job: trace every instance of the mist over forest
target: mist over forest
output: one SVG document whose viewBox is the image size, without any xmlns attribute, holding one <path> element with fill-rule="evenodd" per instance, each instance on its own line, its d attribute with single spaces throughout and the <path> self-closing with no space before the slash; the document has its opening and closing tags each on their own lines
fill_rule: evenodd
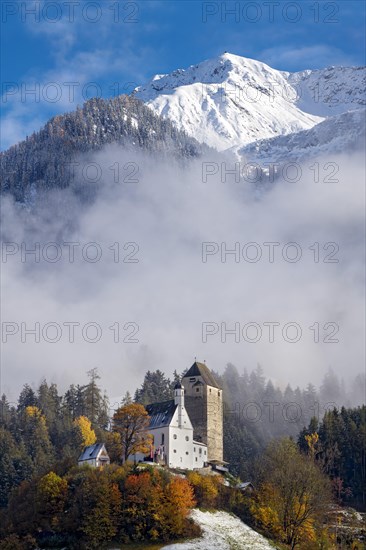
<svg viewBox="0 0 366 550">
<path fill-rule="evenodd" d="M 7 366 L 2 375 L 2 389 L 13 402 L 25 381 L 37 385 L 44 376 L 64 388 L 74 382 L 76 374 L 98 366 L 108 393 L 114 398 L 141 382 L 147 370 L 159 369 L 171 376 L 174 369 L 184 370 L 196 356 L 222 375 L 227 362 L 234 363 L 241 374 L 261 363 L 267 377 L 284 392 L 287 383 L 304 388 L 310 382 L 319 387 L 330 367 L 343 382 L 352 402 L 352 383 L 364 364 L 363 269 L 364 264 L 362 160 L 359 154 L 334 157 L 339 169 L 338 183 L 314 182 L 312 170 L 304 163 L 301 180 L 294 183 L 278 178 L 275 185 L 249 182 L 243 177 L 238 184 L 234 175 L 226 174 L 235 165 L 230 157 L 209 153 L 191 161 L 157 159 L 153 154 L 109 145 L 97 151 L 76 157 L 74 175 L 68 188 L 36 191 L 20 202 L 5 196 L 2 202 L 3 278 L 3 361 Z M 99 181 L 92 182 L 98 169 Z"/>
</svg>

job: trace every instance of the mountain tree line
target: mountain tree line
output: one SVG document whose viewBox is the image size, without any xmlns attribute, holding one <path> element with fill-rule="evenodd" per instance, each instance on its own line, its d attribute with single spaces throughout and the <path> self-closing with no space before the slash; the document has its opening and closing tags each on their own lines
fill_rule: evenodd
<svg viewBox="0 0 366 550">
<path fill-rule="evenodd" d="M 341 408 L 350 399 L 333 371 L 327 373 L 318 391 L 310 384 L 304 389 L 287 387 L 283 391 L 266 379 L 260 367 L 249 373 L 239 374 L 234 365 L 228 365 L 222 375 L 213 373 L 224 389 L 224 458 L 228 461 L 231 474 L 247 481 L 255 478 L 254 464 L 263 453 L 269 441 L 276 438 L 287 437 L 297 440 L 301 451 L 308 453 L 306 436 L 317 434 L 316 457 L 326 474 L 334 480 L 334 489 L 344 501 L 365 505 L 365 451 L 362 442 L 365 435 L 365 408 Z M 92 368 L 88 373 L 88 382 L 83 385 L 71 385 L 62 396 L 56 385 L 43 380 L 36 391 L 26 383 L 21 392 L 16 406 L 9 404 L 5 395 L 0 399 L 0 448 L 2 459 L 0 466 L 0 506 L 6 508 L 11 491 L 25 481 L 43 475 L 57 466 L 58 472 L 64 472 L 75 463 L 83 447 L 96 441 L 105 442 L 112 462 L 122 464 L 125 460 L 123 435 L 126 428 L 123 416 L 113 419 L 116 412 L 110 410 L 107 395 L 102 391 L 97 370 Z M 141 386 L 137 388 L 133 397 L 127 392 L 120 405 L 142 404 L 171 399 L 175 383 L 183 375 L 175 372 L 172 379 L 158 370 L 147 372 Z M 319 404 L 319 414 L 314 414 L 314 404 Z"/>
<path fill-rule="evenodd" d="M 90 155 L 107 145 L 114 143 L 126 150 L 139 148 L 149 153 L 158 153 L 164 156 L 172 156 L 180 160 L 199 156 L 204 148 L 195 139 L 191 138 L 183 131 L 178 130 L 171 122 L 158 116 L 141 101 L 132 96 L 122 95 L 111 99 L 92 98 L 72 112 L 56 116 L 49 120 L 42 129 L 0 154 L 2 173 L 1 190 L 12 194 L 17 201 L 24 201 L 35 191 L 40 191 L 54 188 L 61 189 L 68 187 L 73 183 L 74 170 L 71 165 L 79 155 L 83 155 L 84 159 L 90 161 Z"/>
<path fill-rule="evenodd" d="M 96 439 L 104 439 L 109 422 L 109 409 L 108 398 L 101 390 L 97 382 L 99 377 L 95 368 L 88 372 L 89 382 L 84 385 L 70 386 L 63 396 L 59 395 L 56 384 L 49 384 L 44 379 L 36 392 L 26 383 L 20 393 L 17 406 L 10 406 L 4 394 L 0 402 L 0 444 L 2 460 L 0 464 L 0 506 L 6 506 L 10 491 L 24 480 L 46 472 L 56 463 L 74 463 L 84 445 L 94 443 Z"/>
<path fill-rule="evenodd" d="M 323 471 L 331 478 L 335 495 L 340 504 L 345 502 L 352 503 L 358 507 L 366 508 L 366 408 L 364 404 L 362 407 L 334 409 L 326 412 L 320 423 L 315 417 L 311 420 L 308 426 L 301 431 L 298 437 L 298 444 L 300 449 L 308 454 L 312 455 Z M 309 446 L 309 440 L 313 436 L 313 444 Z"/>
</svg>

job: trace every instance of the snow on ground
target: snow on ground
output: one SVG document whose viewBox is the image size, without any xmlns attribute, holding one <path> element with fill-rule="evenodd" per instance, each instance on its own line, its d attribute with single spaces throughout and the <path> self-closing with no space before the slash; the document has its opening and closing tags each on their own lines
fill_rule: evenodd
<svg viewBox="0 0 366 550">
<path fill-rule="evenodd" d="M 273 550 L 274 546 L 269 543 L 265 538 L 246 525 L 238 518 L 232 515 L 222 511 L 214 512 L 203 512 L 199 510 L 193 510 L 191 516 L 194 521 L 201 526 L 203 532 L 203 536 L 188 542 L 164 546 L 162 550 Z"/>
</svg>

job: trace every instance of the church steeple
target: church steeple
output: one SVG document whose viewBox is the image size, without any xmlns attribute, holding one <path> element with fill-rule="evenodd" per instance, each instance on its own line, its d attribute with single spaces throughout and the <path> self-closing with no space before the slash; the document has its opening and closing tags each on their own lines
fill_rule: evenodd
<svg viewBox="0 0 366 550">
<path fill-rule="evenodd" d="M 174 388 L 174 402 L 176 406 L 177 404 L 178 410 L 178 424 L 180 428 L 182 425 L 182 411 L 184 408 L 184 388 L 181 384 L 180 382 L 177 382 Z"/>
</svg>

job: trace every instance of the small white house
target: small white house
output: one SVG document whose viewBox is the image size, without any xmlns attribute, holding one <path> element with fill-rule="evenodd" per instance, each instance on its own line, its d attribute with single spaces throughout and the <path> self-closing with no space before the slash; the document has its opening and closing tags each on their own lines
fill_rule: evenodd
<svg viewBox="0 0 366 550">
<path fill-rule="evenodd" d="M 88 464 L 93 467 L 102 467 L 105 465 L 110 464 L 110 459 L 104 444 L 102 443 L 98 443 L 85 447 L 78 460 L 78 465 L 80 466 L 86 464 Z"/>
<path fill-rule="evenodd" d="M 184 389 L 179 382 L 177 383 L 174 390 L 174 400 L 151 404 L 145 407 L 150 417 L 150 422 L 148 431 L 153 437 L 153 441 L 150 452 L 148 456 L 138 453 L 130 458 L 136 461 L 152 462 L 166 465 L 171 468 L 192 469 L 203 468 L 207 460 L 207 445 L 193 440 L 193 427 L 184 404 Z"/>
</svg>

